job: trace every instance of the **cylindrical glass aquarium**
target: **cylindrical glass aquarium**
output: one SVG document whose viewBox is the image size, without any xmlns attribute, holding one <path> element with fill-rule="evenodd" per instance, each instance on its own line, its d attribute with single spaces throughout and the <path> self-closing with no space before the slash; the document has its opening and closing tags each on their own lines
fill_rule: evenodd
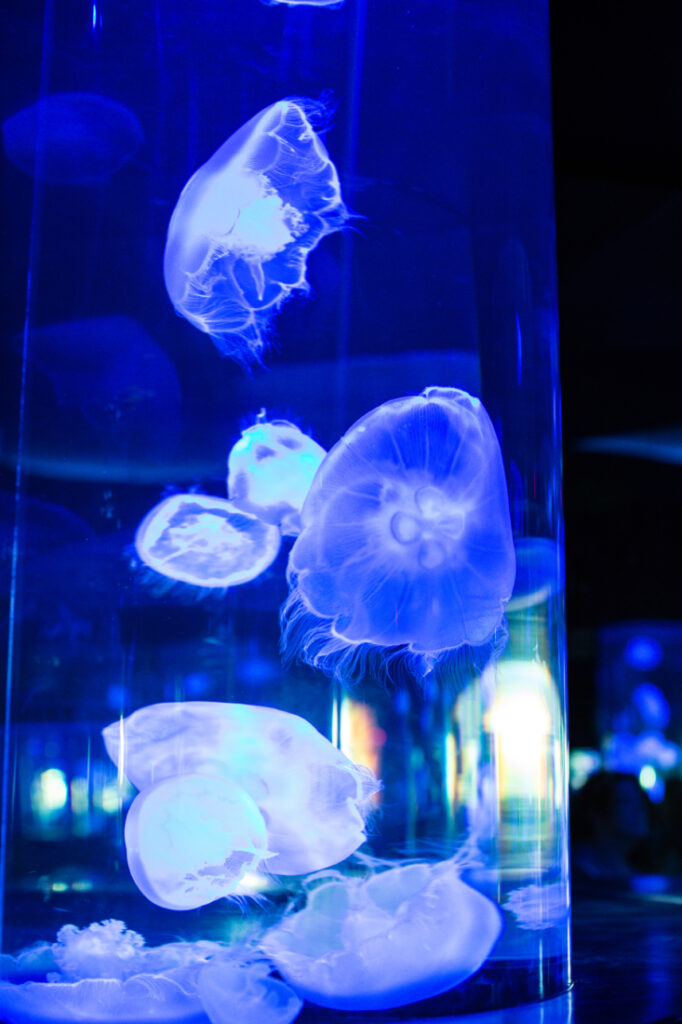
<svg viewBox="0 0 682 1024">
<path fill-rule="evenodd" d="M 235 1022 L 394 1020 L 471 1012 L 547 998 L 570 985 L 560 435 L 547 12 L 545 0 L 297 0 L 46 1 L 17 9 L 9 25 L 15 59 L 2 102 L 7 235 L 16 243 L 6 270 L 6 326 L 0 371 L 8 387 L 2 438 L 2 558 L 7 674 L 2 774 L 1 865 L 4 893 L 0 1016 L 8 1021 Z"/>
</svg>

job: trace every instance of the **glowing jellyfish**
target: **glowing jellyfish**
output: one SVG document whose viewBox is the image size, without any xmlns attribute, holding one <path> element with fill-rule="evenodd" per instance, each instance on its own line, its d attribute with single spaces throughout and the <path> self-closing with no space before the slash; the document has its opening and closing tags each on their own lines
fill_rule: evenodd
<svg viewBox="0 0 682 1024">
<path fill-rule="evenodd" d="M 231 136 L 193 176 L 183 190 L 170 220 L 164 259 L 164 276 L 168 293 L 178 313 L 202 331 L 210 335 L 220 352 L 244 363 L 260 358 L 264 347 L 264 334 L 270 318 L 293 290 L 306 290 L 306 257 L 324 236 L 341 228 L 348 216 L 341 197 L 338 174 L 311 122 L 324 118 L 323 105 L 306 99 L 284 99 L 261 111 Z"/>
<path fill-rule="evenodd" d="M 511 891 L 502 907 L 513 914 L 519 927 L 526 930 L 542 930 L 560 925 L 568 918 L 570 899 L 568 885 L 564 882 L 539 885 L 533 884 Z"/>
<path fill-rule="evenodd" d="M 204 1009 L 212 1024 L 290 1024 L 299 1014 L 303 1006 L 302 999 L 284 982 L 271 976 L 271 966 L 261 961 L 247 966 L 228 964 L 208 965 L 202 969 L 198 977 L 198 990 Z"/>
<path fill-rule="evenodd" d="M 369 656 L 380 665 L 391 658 L 403 658 L 423 675 L 446 654 L 465 645 L 482 645 L 492 639 L 513 589 L 515 565 L 508 500 L 501 454 L 493 426 L 480 401 L 459 389 L 431 387 L 418 396 L 388 401 L 357 421 L 329 453 L 317 472 L 301 512 L 302 530 L 289 556 L 288 575 L 291 591 L 282 612 L 283 646 L 309 663 L 343 679 L 361 669 Z"/>
<path fill-rule="evenodd" d="M 194 774 L 164 780 L 138 793 L 129 810 L 125 825 L 125 839 L 128 865 L 135 884 L 151 902 L 170 910 L 195 909 L 234 892 L 246 871 L 255 868 L 268 854 L 265 822 L 256 804 L 243 789 L 226 779 Z"/>
<path fill-rule="evenodd" d="M 316 472 L 326 453 L 324 449 L 295 425 L 285 420 L 273 420 L 269 422 L 258 422 L 244 431 L 229 453 L 227 485 L 230 500 L 238 507 L 269 523 L 278 525 L 284 535 L 297 535 L 300 531 L 300 511 Z"/>
<path fill-rule="evenodd" d="M 411 864 L 387 870 L 365 879 L 337 879 L 324 882 L 311 890 L 306 907 L 269 931 L 261 944 L 284 978 L 299 995 L 313 1003 L 338 1010 L 383 1010 L 436 996 L 462 983 L 479 969 L 491 951 L 501 932 L 502 916 L 496 904 L 460 880 L 451 862 Z"/>
<path fill-rule="evenodd" d="M 268 857 L 264 868 L 276 874 L 301 874 L 325 868 L 350 856 L 365 840 L 365 820 L 370 810 L 371 798 L 381 786 L 370 770 L 351 761 L 303 718 L 273 708 L 206 702 L 156 704 L 140 709 L 122 721 L 112 723 L 102 731 L 108 755 L 142 793 L 164 780 L 178 780 L 192 774 L 231 780 L 251 798 L 266 821 Z M 172 787 L 158 794 L 173 794 Z"/>
<path fill-rule="evenodd" d="M 143 141 L 142 127 L 135 114 L 111 98 L 87 92 L 55 93 L 20 111 L 5 121 L 2 127 L 4 148 L 9 160 L 21 171 L 52 183 L 87 184 L 104 180 L 133 156 Z"/>
<path fill-rule="evenodd" d="M 269 567 L 278 554 L 281 538 L 278 528 L 240 510 L 227 500 L 203 494 L 174 494 L 155 506 L 140 523 L 135 536 L 135 548 L 141 560 L 157 573 L 175 580 L 206 588 L 234 586 L 253 580 Z"/>
</svg>

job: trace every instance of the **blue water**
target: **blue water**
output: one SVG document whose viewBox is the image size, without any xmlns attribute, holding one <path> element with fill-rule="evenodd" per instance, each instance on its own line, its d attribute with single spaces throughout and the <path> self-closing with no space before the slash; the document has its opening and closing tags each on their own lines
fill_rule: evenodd
<svg viewBox="0 0 682 1024">
<path fill-rule="evenodd" d="M 5 265 L 5 334 L 0 371 L 6 386 L 0 453 L 0 570 L 8 676 L 0 831 L 4 954 L 41 946 L 1 962 L 0 1006 L 11 1020 L 43 1019 L 58 992 L 66 1021 L 84 1004 L 93 1018 L 134 1022 L 140 983 L 158 1020 L 291 1022 L 363 1013 L 444 1015 L 545 997 L 566 987 L 569 978 L 560 433 L 547 11 L 541 0 L 280 2 L 245 0 L 47 3 L 10 19 L 15 52 L 2 106 L 5 217 L 14 251 Z M 200 707 L 199 728 L 184 732 L 174 720 Z M 133 712 L 150 722 L 137 754 Z"/>
</svg>

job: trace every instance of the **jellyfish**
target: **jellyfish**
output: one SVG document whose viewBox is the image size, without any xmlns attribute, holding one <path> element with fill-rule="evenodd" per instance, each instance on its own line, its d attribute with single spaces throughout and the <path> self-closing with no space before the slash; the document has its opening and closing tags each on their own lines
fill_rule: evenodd
<svg viewBox="0 0 682 1024">
<path fill-rule="evenodd" d="M 318 1005 L 339 1010 L 385 1010 L 436 996 L 462 983 L 482 966 L 500 935 L 503 917 L 495 903 L 462 881 L 452 861 L 436 863 L 415 863 L 392 868 L 364 878 L 340 878 L 326 880 L 310 890 L 307 905 L 267 932 L 261 944 L 286 982 L 302 997 Z"/>
<path fill-rule="evenodd" d="M 326 454 L 324 449 L 295 425 L 285 420 L 259 421 L 244 431 L 229 453 L 227 485 L 229 498 L 237 507 L 258 517 L 264 521 L 279 526 L 283 535 L 297 535 L 300 531 L 300 511 L 318 467 Z"/>
<path fill-rule="evenodd" d="M 474 647 L 489 643 L 500 626 L 514 584 L 515 558 L 502 456 L 493 426 L 480 401 L 459 389 L 430 387 L 418 396 L 390 400 L 359 419 L 330 451 L 317 472 L 301 512 L 302 529 L 291 550 L 288 563 L 289 597 L 281 612 L 284 650 L 344 681 L 367 669 L 369 660 L 379 671 L 398 658 L 421 677 L 427 674 L 449 654 L 467 645 Z"/>
<path fill-rule="evenodd" d="M 262 960 L 251 965 L 243 966 L 222 963 L 204 966 L 198 976 L 198 991 L 205 1011 L 212 1024 L 291 1024 L 300 1013 L 303 1003 L 299 996 L 282 980 L 272 977 L 270 965 Z"/>
<path fill-rule="evenodd" d="M 511 891 L 502 908 L 515 916 L 517 927 L 527 930 L 542 930 L 560 925 L 567 919 L 570 905 L 570 898 L 568 886 L 565 882 L 560 882 L 540 885 L 532 884 Z"/>
<path fill-rule="evenodd" d="M 156 572 L 171 579 L 206 588 L 226 588 L 253 580 L 272 564 L 278 553 L 281 541 L 279 529 L 239 509 L 227 500 L 203 494 L 174 494 L 155 506 L 139 524 L 135 537 L 135 548 L 142 562 Z"/>
<path fill-rule="evenodd" d="M 345 859 L 366 840 L 365 821 L 371 809 L 371 799 L 381 786 L 370 769 L 352 762 L 303 718 L 275 708 L 195 701 L 157 704 L 139 709 L 121 722 L 114 722 L 102 731 L 107 753 L 132 784 L 144 793 L 165 780 L 180 780 L 191 774 L 231 781 L 250 796 L 267 825 L 267 858 L 263 868 L 280 875 L 302 874 L 326 868 Z M 172 788 L 160 791 L 153 804 L 160 805 L 160 796 L 172 794 Z"/>
<path fill-rule="evenodd" d="M 177 312 L 200 330 L 210 335 L 220 352 L 244 364 L 262 358 L 267 325 L 275 312 L 294 290 L 307 291 L 306 262 L 308 254 L 324 236 L 342 228 L 349 215 L 342 200 L 337 172 L 312 124 L 324 116 L 323 105 L 306 99 L 284 99 L 262 110 L 230 137 L 187 183 L 171 216 L 164 258 L 164 276 L 168 294 Z"/>
<path fill-rule="evenodd" d="M 126 819 L 124 832 L 128 864 L 132 878 L 142 893 L 153 903 L 170 910 L 195 909 L 234 892 L 247 870 L 252 870 L 268 856 L 266 826 L 262 815 L 252 798 L 240 787 L 225 778 L 188 774 L 163 780 L 145 789 L 135 797 Z"/>
<path fill-rule="evenodd" d="M 104 180 L 129 160 L 143 143 L 143 132 L 137 116 L 116 100 L 98 94 L 83 92 L 68 92 L 49 95 L 7 119 L 2 126 L 5 153 L 13 165 L 23 172 L 49 182 L 61 184 L 89 184 Z"/>
</svg>

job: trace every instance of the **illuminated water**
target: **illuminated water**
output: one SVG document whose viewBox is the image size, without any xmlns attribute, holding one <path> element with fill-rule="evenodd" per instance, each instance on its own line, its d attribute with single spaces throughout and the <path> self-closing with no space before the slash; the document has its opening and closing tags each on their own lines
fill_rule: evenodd
<svg viewBox="0 0 682 1024">
<path fill-rule="evenodd" d="M 0 563 L 7 669 L 0 845 L 3 897 L 0 1014 L 10 1021 L 139 1020 L 237 1024 L 406 1019 L 479 1010 L 547 997 L 569 985 L 561 480 L 547 12 L 541 0 L 280 2 L 205 0 L 74 4 L 46 0 L 43 12 L 14 20 L 15 61 L 3 111 L 6 219 L 17 249 L 9 269 L 0 373 L 7 389 L 1 447 Z M 69 115 L 54 118 L 53 92 Z"/>
</svg>

